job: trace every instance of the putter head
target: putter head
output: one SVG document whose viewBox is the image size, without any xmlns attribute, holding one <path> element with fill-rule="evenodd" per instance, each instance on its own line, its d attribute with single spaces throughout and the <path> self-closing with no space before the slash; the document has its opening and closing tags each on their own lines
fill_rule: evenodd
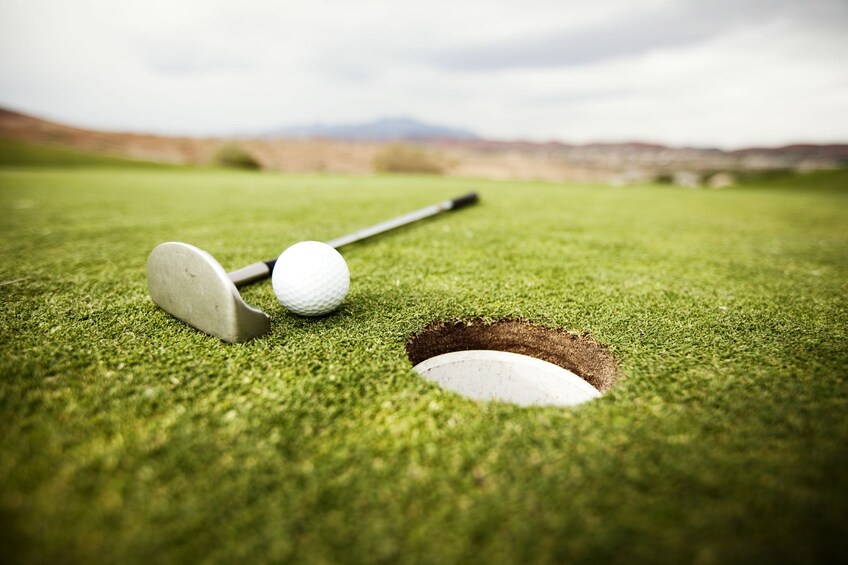
<svg viewBox="0 0 848 565">
<path fill-rule="evenodd" d="M 169 242 L 158 245 L 150 254 L 147 264 L 147 277 L 150 294 L 154 303 L 173 316 L 206 333 L 231 343 L 243 342 L 270 332 L 270 317 L 263 312 L 246 304 L 228 275 L 218 262 L 208 253 L 189 244 L 178 242 Z"/>
</svg>

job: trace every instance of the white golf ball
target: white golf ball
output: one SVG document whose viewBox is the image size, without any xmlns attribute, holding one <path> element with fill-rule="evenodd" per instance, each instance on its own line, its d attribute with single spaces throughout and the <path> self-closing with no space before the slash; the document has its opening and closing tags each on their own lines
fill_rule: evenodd
<svg viewBox="0 0 848 565">
<path fill-rule="evenodd" d="M 349 269 L 344 259 L 338 251 L 325 243 L 314 241 L 304 241 L 296 244 L 286 249 L 278 258 L 272 273 L 272 283 L 275 294 L 284 307 L 293 313 L 305 316 L 318 316 L 329 313 L 338 307 L 344 299 L 349 289 Z"/>
</svg>

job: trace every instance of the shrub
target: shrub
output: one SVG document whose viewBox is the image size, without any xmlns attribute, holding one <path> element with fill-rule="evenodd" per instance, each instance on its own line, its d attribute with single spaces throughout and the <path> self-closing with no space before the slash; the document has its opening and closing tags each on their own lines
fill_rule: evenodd
<svg viewBox="0 0 848 565">
<path fill-rule="evenodd" d="M 420 147 L 398 144 L 393 144 L 382 149 L 375 157 L 373 163 L 374 168 L 377 172 L 392 173 L 411 173 L 440 174 L 444 171 L 432 154 L 426 150 Z"/>
<path fill-rule="evenodd" d="M 227 144 L 219 148 L 214 157 L 214 163 L 222 167 L 253 170 L 258 170 L 262 168 L 261 163 L 249 152 L 241 146 L 234 144 Z"/>
</svg>

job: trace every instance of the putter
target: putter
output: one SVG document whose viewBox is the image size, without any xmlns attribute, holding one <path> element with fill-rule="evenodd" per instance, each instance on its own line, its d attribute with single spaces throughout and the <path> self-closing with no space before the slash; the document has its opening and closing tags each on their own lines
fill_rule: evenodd
<svg viewBox="0 0 848 565">
<path fill-rule="evenodd" d="M 158 245 L 151 253 L 147 262 L 147 276 L 150 295 L 154 303 L 165 311 L 196 329 L 230 343 L 244 342 L 271 331 L 270 317 L 262 311 L 247 304 L 240 296 L 238 288 L 269 277 L 273 270 L 276 259 L 254 263 L 228 274 L 210 254 L 190 244 L 179 242 L 169 242 Z M 477 193 L 471 193 L 435 204 L 326 242 L 336 249 L 447 211 L 455 210 L 478 202 Z"/>
</svg>

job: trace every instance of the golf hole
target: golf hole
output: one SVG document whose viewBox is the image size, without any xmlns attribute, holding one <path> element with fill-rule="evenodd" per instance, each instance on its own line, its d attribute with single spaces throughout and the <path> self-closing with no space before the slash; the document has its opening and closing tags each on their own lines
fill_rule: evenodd
<svg viewBox="0 0 848 565">
<path fill-rule="evenodd" d="M 614 386 L 618 378 L 615 361 L 608 349 L 591 338 L 520 321 L 502 321 L 491 323 L 473 320 L 432 324 L 409 340 L 406 349 L 414 370 L 424 378 L 448 390 L 474 400 L 508 402 L 523 406 L 574 406 L 597 398 Z"/>
</svg>

